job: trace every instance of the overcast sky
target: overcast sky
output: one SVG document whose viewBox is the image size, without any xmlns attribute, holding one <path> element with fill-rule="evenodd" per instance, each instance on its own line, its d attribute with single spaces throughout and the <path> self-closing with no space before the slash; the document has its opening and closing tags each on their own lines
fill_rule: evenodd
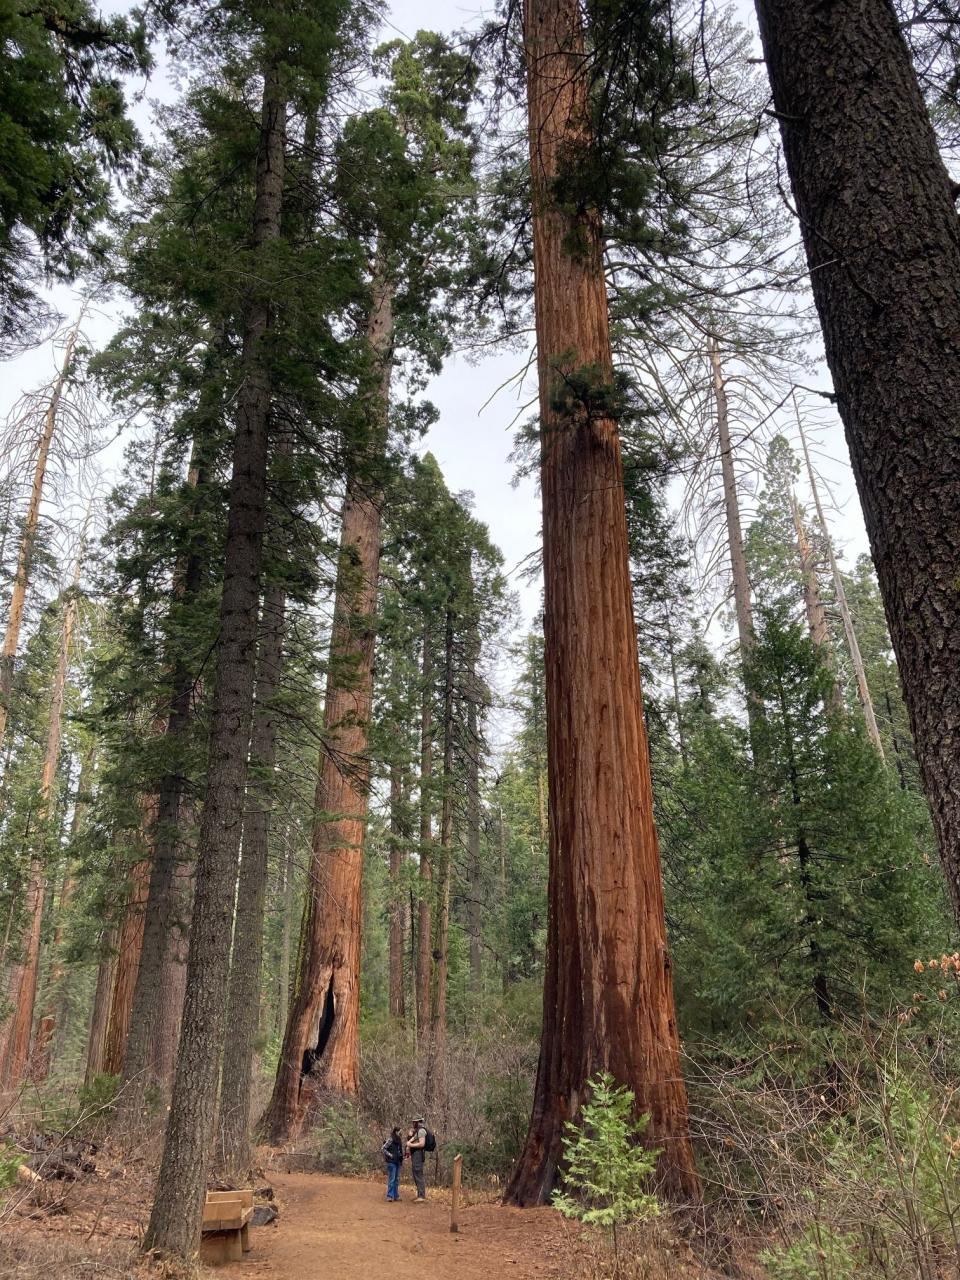
<svg viewBox="0 0 960 1280">
<path fill-rule="evenodd" d="M 514 418 L 535 397 L 534 379 L 518 380 L 526 362 L 524 356 L 508 352 L 474 365 L 455 355 L 426 393 L 440 411 L 439 421 L 421 445 L 436 455 L 451 490 L 473 492 L 476 515 L 488 524 L 493 541 L 501 547 L 512 583 L 520 594 L 522 617 L 516 618 L 518 628 L 528 625 L 538 606 L 539 585 L 523 583 L 516 571 L 536 547 L 540 522 L 539 499 L 531 480 L 512 487 L 513 468 L 509 460 Z M 835 534 L 848 563 L 867 547 L 839 423 L 819 431 L 819 458 L 837 503 L 833 518 Z M 395 0 L 391 7 L 389 24 L 397 33 L 412 36 L 418 28 L 453 29 L 475 22 L 483 9 L 473 4 L 445 4 L 423 0 Z M 0 414 L 6 411 L 21 391 L 35 386 L 53 373 L 53 354 L 49 345 L 5 365 L 0 394 Z M 114 329 L 116 308 L 98 315 L 88 327 L 96 341 L 105 341 Z M 174 91 L 160 71 L 148 91 L 152 96 L 169 99 Z M 66 313 L 76 309 L 67 291 L 57 291 L 57 305 Z M 748 25 L 753 23 L 752 6 L 742 0 L 737 5 Z M 120 452 L 113 448 L 105 457 L 115 467 Z M 144 103 L 138 112 L 145 123 L 150 108 Z M 820 385 L 829 385 L 821 374 Z"/>
</svg>

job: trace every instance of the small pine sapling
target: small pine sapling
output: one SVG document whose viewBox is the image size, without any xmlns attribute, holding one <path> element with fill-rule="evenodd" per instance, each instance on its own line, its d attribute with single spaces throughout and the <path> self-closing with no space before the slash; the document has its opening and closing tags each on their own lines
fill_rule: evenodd
<svg viewBox="0 0 960 1280">
<path fill-rule="evenodd" d="M 590 1081 L 590 1097 L 583 1107 L 580 1123 L 567 1122 L 563 1139 L 564 1189 L 553 1194 L 552 1203 L 564 1216 L 611 1229 L 615 1260 L 615 1275 L 620 1271 L 618 1228 L 659 1215 L 660 1207 L 655 1195 L 644 1189 L 655 1170 L 659 1151 L 643 1147 L 642 1137 L 649 1119 L 648 1115 L 634 1118 L 634 1092 L 618 1084 L 610 1073 L 602 1072 Z"/>
</svg>

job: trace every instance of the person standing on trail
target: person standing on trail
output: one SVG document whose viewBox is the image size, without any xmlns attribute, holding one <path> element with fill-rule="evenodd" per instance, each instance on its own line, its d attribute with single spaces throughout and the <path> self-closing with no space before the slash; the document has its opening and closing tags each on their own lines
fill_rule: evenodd
<svg viewBox="0 0 960 1280">
<path fill-rule="evenodd" d="M 414 1120 L 407 1140 L 406 1147 L 410 1151 L 412 1172 L 416 1190 L 416 1203 L 424 1203 L 426 1199 L 425 1174 L 425 1155 L 428 1150 L 432 1149 L 429 1142 L 431 1136 L 426 1126 L 425 1118 L 417 1116 Z"/>
<path fill-rule="evenodd" d="M 387 1173 L 387 1187 L 386 1200 L 391 1201 L 399 1201 L 399 1181 L 402 1164 L 404 1157 L 404 1143 L 400 1130 L 394 1126 L 389 1139 L 382 1145 L 382 1152 L 386 1161 Z"/>
</svg>

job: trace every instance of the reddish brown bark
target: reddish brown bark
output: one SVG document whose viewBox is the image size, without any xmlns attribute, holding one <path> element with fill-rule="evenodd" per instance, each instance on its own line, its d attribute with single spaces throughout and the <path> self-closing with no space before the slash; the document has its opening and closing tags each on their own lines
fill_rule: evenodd
<svg viewBox="0 0 960 1280">
<path fill-rule="evenodd" d="M 340 549 L 324 713 L 325 745 L 320 760 L 305 919 L 298 971 L 272 1098 L 261 1124 L 271 1142 L 283 1142 L 300 1129 L 318 1087 L 353 1095 L 359 1084 L 359 1000 L 363 856 L 368 808 L 369 762 L 366 754 L 373 692 L 374 622 L 379 570 L 381 517 L 379 488 L 365 468 L 349 477 L 342 513 Z M 367 337 L 376 382 L 370 398 L 371 423 L 368 459 L 375 470 L 386 439 L 393 340 L 392 285 L 379 275 L 374 278 Z"/>
<path fill-rule="evenodd" d="M 131 869 L 128 901 L 120 933 L 114 970 L 114 980 L 102 1064 L 103 1073 L 117 1076 L 121 1074 L 143 937 L 146 903 L 149 889 L 150 861 L 142 858 Z M 145 797 L 141 802 L 144 830 L 148 832 L 154 823 L 156 797 Z"/>
<path fill-rule="evenodd" d="M 572 397 L 567 374 L 613 382 L 600 220 L 594 211 L 575 213 L 551 198 L 561 154 L 572 164 L 578 149 L 590 148 L 583 34 L 578 0 L 526 0 L 524 14 L 533 208 L 535 298 L 540 396 L 549 785 L 549 905 L 543 1029 L 532 1120 L 505 1198 L 518 1206 L 542 1203 L 552 1194 L 564 1125 L 579 1112 L 590 1077 L 604 1069 L 635 1092 L 637 1112 L 650 1114 L 645 1139 L 663 1149 L 657 1171 L 666 1190 L 691 1196 L 698 1193 L 681 1068 L 632 604 L 622 467 L 617 422 Z"/>
<path fill-rule="evenodd" d="M 104 1058 L 116 959 L 117 929 L 111 926 L 103 934 L 100 947 L 100 956 L 89 1024 L 84 1084 L 88 1086 L 104 1071 Z"/>
</svg>

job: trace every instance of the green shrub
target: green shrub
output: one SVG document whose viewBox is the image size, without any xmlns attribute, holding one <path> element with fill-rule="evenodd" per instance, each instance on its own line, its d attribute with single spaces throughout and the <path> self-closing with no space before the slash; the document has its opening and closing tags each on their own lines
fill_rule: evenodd
<svg viewBox="0 0 960 1280">
<path fill-rule="evenodd" d="M 861 1273 L 861 1261 L 855 1236 L 834 1231 L 829 1226 L 816 1221 L 810 1223 L 795 1241 L 781 1248 L 762 1252 L 759 1259 L 768 1269 L 771 1280 L 855 1280 Z"/>
<path fill-rule="evenodd" d="M 568 1122 L 563 1143 L 563 1156 L 566 1168 L 563 1178 L 564 1190 L 553 1193 L 553 1204 L 563 1215 L 590 1224 L 609 1227 L 612 1233 L 616 1272 L 621 1268 L 617 1228 L 652 1217 L 660 1213 L 656 1197 L 644 1188 L 654 1171 L 658 1152 L 645 1148 L 641 1139 L 650 1117 L 634 1118 L 634 1095 L 627 1087 L 617 1085 L 612 1075 L 604 1071 L 590 1082 L 591 1096 L 584 1105 L 580 1124 Z"/>
<path fill-rule="evenodd" d="M 0 1200 L 2 1200 L 2 1193 L 16 1183 L 18 1168 L 23 1164 L 24 1157 L 17 1149 L 6 1143 L 0 1143 Z"/>
</svg>

